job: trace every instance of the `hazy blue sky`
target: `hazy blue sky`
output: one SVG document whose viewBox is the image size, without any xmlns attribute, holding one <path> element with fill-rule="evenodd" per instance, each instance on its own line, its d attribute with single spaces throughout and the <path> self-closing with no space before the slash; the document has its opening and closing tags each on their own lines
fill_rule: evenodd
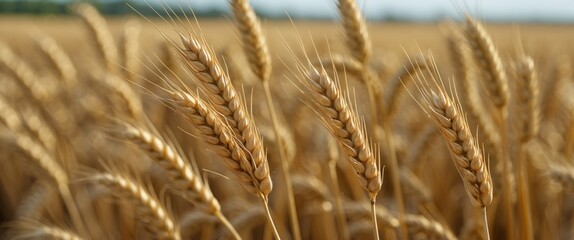
<svg viewBox="0 0 574 240">
<path fill-rule="evenodd" d="M 539 20 L 548 21 L 574 22 L 574 0 L 453 0 L 359 0 L 358 2 L 368 18 L 374 19 L 392 16 L 410 19 L 460 18 L 462 12 L 468 12 L 475 16 L 490 20 L 519 21 L 535 21 Z M 288 13 L 292 17 L 336 17 L 335 0 L 251 0 L 252 5 L 259 11 L 275 15 L 284 16 Z M 189 4 L 197 10 L 213 8 L 218 9 L 228 9 L 228 0 L 137 0 L 150 3 L 165 2 L 180 2 L 186 5 Z"/>
</svg>

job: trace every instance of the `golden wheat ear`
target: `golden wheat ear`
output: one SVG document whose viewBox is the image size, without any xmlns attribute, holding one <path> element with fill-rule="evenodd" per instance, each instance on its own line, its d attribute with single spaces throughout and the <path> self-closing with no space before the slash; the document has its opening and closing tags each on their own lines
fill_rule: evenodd
<svg viewBox="0 0 574 240">
<path fill-rule="evenodd" d="M 142 150 L 157 164 L 166 172 L 168 177 L 171 181 L 168 183 L 175 191 L 204 212 L 215 217 L 223 223 L 233 234 L 236 239 L 240 238 L 235 229 L 228 221 L 221 211 L 221 207 L 219 202 L 213 195 L 209 186 L 204 183 L 196 169 L 194 169 L 190 163 L 181 152 L 181 149 L 176 147 L 173 143 L 162 138 L 153 128 L 149 131 L 142 127 L 126 123 L 122 123 L 122 129 L 118 132 L 119 136 L 135 144 Z"/>
<path fill-rule="evenodd" d="M 181 239 L 179 227 L 174 217 L 164 202 L 160 201 L 151 187 L 144 184 L 139 180 L 131 176 L 127 172 L 116 167 L 109 165 L 106 171 L 93 174 L 87 177 L 85 181 L 102 185 L 111 191 L 113 195 L 121 199 L 125 199 L 137 206 L 137 219 L 146 225 L 144 227 L 154 234 L 156 238 L 165 239 L 172 239 L 177 240 Z"/>
<path fill-rule="evenodd" d="M 446 144 L 457 171 L 461 177 L 467 194 L 473 206 L 483 209 L 484 225 L 485 236 L 489 236 L 487 220 L 486 209 L 493 201 L 493 192 L 492 181 L 486 160 L 484 158 L 478 142 L 473 136 L 455 90 L 453 86 L 450 87 L 450 94 L 447 92 L 445 84 L 439 75 L 434 62 L 433 62 L 430 79 L 421 74 L 417 75 L 417 81 L 415 82 L 422 99 L 418 102 L 423 110 L 432 119 L 442 136 Z"/>
<path fill-rule="evenodd" d="M 96 8 L 89 4 L 85 3 L 74 5 L 74 12 L 79 15 L 85 23 L 91 37 L 103 62 L 106 67 L 106 70 L 112 73 L 117 73 L 119 62 L 119 52 L 106 21 L 100 14 Z"/>
</svg>

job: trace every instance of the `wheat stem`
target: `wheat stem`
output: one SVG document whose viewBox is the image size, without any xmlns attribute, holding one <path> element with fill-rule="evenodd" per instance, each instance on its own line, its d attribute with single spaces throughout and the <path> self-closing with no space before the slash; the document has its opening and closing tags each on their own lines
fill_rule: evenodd
<svg viewBox="0 0 574 240">
<path fill-rule="evenodd" d="M 269 208 L 268 199 L 266 195 L 260 194 L 261 203 L 265 209 L 266 213 L 266 217 L 273 231 L 274 236 L 276 240 L 280 240 L 281 238 L 276 227 L 272 217 L 271 214 L 271 212 Z"/>
<path fill-rule="evenodd" d="M 484 240 L 490 240 L 490 237 L 488 223 L 487 212 L 486 207 L 483 207 L 482 210 L 483 222 L 483 226 L 484 236 L 487 238 Z"/>
<path fill-rule="evenodd" d="M 405 208 L 401 184 L 400 180 L 399 169 L 394 143 L 394 139 L 392 135 L 391 123 L 387 117 L 383 122 L 384 129 L 386 138 L 387 147 L 389 155 L 389 160 L 391 167 L 391 179 L 393 187 L 395 201 L 397 205 L 399 212 L 398 218 L 400 223 L 400 231 L 402 239 L 409 239 L 408 229 L 405 223 Z"/>
<path fill-rule="evenodd" d="M 238 232 L 237 231 L 224 215 L 219 211 L 220 212 L 216 212 L 215 215 L 224 225 L 230 232 L 233 236 L 235 239 L 240 240 L 242 239 Z"/>
<path fill-rule="evenodd" d="M 376 203 L 373 199 L 371 202 L 371 211 L 372 215 L 373 229 L 374 238 L 375 240 L 379 240 L 379 233 L 377 221 L 376 207 Z"/>
<path fill-rule="evenodd" d="M 516 239 L 515 233 L 514 222 L 514 206 L 512 202 L 512 192 L 510 175 L 513 173 L 510 167 L 510 158 L 508 150 L 509 148 L 508 136 L 507 115 L 506 106 L 497 110 L 498 118 L 501 135 L 501 145 L 502 143 L 501 151 L 502 155 L 500 161 L 502 161 L 503 175 L 504 209 L 505 209 L 508 233 L 508 239 L 512 240 Z"/>
<path fill-rule="evenodd" d="M 296 203 L 295 202 L 289 169 L 289 165 L 288 160 L 286 156 L 286 151 L 284 143 L 280 135 L 280 128 L 274 107 L 274 103 L 269 84 L 269 81 L 263 81 L 262 83 L 264 87 L 265 95 L 269 114 L 271 118 L 279 152 L 281 161 L 281 168 L 285 182 L 286 192 L 288 200 L 290 217 L 291 223 L 292 233 L 295 240 L 301 239 L 300 232 Z"/>
</svg>

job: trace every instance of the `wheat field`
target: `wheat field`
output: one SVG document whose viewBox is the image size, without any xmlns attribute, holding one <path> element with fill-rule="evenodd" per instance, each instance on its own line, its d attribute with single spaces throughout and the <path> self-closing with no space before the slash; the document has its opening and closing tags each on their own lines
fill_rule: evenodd
<svg viewBox="0 0 574 240">
<path fill-rule="evenodd" d="M 572 70 L 574 27 L 569 25 L 491 24 L 469 16 L 459 22 L 421 23 L 365 22 L 354 0 L 335 0 L 340 17 L 337 21 L 260 20 L 246 0 L 231 0 L 231 15 L 226 19 L 196 19 L 167 10 L 165 18 L 125 17 L 105 17 L 89 4 L 72 5 L 73 17 L 0 16 L 0 236 L 4 239 L 510 239 L 573 239 L 574 135 L 574 78 Z"/>
</svg>

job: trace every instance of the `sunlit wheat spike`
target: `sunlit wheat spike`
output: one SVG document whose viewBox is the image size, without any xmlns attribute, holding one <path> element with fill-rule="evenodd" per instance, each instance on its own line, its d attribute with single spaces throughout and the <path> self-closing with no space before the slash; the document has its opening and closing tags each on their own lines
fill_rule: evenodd
<svg viewBox="0 0 574 240">
<path fill-rule="evenodd" d="M 484 82 L 492 100 L 495 105 L 500 108 L 506 105 L 509 99 L 508 82 L 505 70 L 496 47 L 494 45 L 490 36 L 479 22 L 467 16 L 464 27 L 465 33 L 473 53 L 474 58 L 481 70 L 481 74 L 484 78 Z"/>
<path fill-rule="evenodd" d="M 343 95 L 339 87 L 327 74 L 325 70 L 319 70 L 311 66 L 309 70 L 305 70 L 302 82 L 310 94 L 325 125 L 332 133 L 338 141 L 340 147 L 347 157 L 357 176 L 362 187 L 368 192 L 373 200 L 381 188 L 382 182 L 378 161 L 372 150 L 359 117 L 350 106 L 347 100 Z"/>
<path fill-rule="evenodd" d="M 446 143 L 457 170 L 461 176 L 466 190 L 473 205 L 479 207 L 486 207 L 492 202 L 493 196 L 492 181 L 487 166 L 477 142 L 473 137 L 467 122 L 458 103 L 454 102 L 443 90 L 421 89 L 425 101 L 428 107 L 431 118 L 436 124 Z"/>
<path fill-rule="evenodd" d="M 261 81 L 266 81 L 269 79 L 271 72 L 271 59 L 265 37 L 262 32 L 260 23 L 253 9 L 247 0 L 234 0 L 230 1 L 240 34 L 243 40 L 243 46 L 250 64 L 251 69 Z"/>
</svg>

